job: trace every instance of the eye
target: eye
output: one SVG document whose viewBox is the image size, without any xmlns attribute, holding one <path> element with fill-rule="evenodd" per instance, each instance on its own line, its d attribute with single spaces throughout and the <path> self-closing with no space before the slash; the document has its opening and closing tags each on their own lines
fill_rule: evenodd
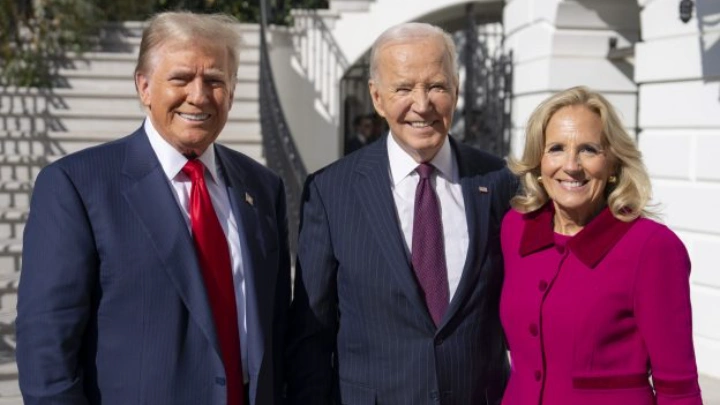
<svg viewBox="0 0 720 405">
<path fill-rule="evenodd" d="M 430 86 L 430 90 L 439 91 L 444 91 L 446 90 L 446 86 L 442 84 L 434 84 Z"/>
<path fill-rule="evenodd" d="M 553 145 L 549 145 L 546 149 L 546 153 L 551 153 L 562 152 L 564 148 L 563 147 L 562 145 L 556 144 L 551 144 Z"/>
<path fill-rule="evenodd" d="M 397 88 L 396 89 L 396 93 L 405 94 L 410 92 L 412 90 L 408 87 L 399 87 Z"/>
<path fill-rule="evenodd" d="M 187 80 L 185 77 L 179 76 L 173 76 L 171 77 L 170 77 L 169 81 L 173 84 L 181 85 L 187 82 Z"/>
<path fill-rule="evenodd" d="M 223 79 L 215 78 L 210 78 L 205 80 L 205 82 L 209 85 L 215 87 L 221 87 L 225 85 L 225 81 Z"/>
<path fill-rule="evenodd" d="M 596 147 L 592 145 L 584 145 L 580 147 L 580 152 L 586 154 L 595 155 L 599 153 L 600 152 L 599 148 Z"/>
</svg>

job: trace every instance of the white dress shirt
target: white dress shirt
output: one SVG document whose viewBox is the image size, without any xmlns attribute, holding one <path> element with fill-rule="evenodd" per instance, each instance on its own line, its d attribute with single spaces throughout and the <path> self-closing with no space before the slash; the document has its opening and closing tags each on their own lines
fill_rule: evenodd
<svg viewBox="0 0 720 405">
<path fill-rule="evenodd" d="M 205 152 L 198 157 L 205 167 L 205 181 L 216 214 L 227 239 L 230 253 L 237 311 L 244 381 L 248 382 L 247 360 L 248 356 L 247 347 L 247 336 L 244 264 L 237 220 L 233 215 L 227 190 L 216 162 L 215 150 L 212 144 Z M 146 134 L 167 178 L 177 202 L 184 216 L 188 230 L 192 234 L 191 223 L 188 206 L 191 189 L 191 179 L 182 170 L 188 159 L 167 142 L 154 128 L 148 117 L 143 124 Z"/>
<path fill-rule="evenodd" d="M 458 286 L 464 267 L 468 250 L 469 238 L 462 189 L 459 180 L 459 172 L 456 159 L 454 155 L 449 141 L 446 136 L 445 142 L 434 158 L 430 162 L 436 169 L 430 180 L 437 194 L 441 215 L 446 263 L 448 275 L 449 295 L 451 301 Z M 419 164 L 408 154 L 404 151 L 391 134 L 387 138 L 387 143 L 392 192 L 406 246 L 407 252 L 411 253 L 416 188 L 419 181 L 419 175 L 415 170 Z"/>
</svg>

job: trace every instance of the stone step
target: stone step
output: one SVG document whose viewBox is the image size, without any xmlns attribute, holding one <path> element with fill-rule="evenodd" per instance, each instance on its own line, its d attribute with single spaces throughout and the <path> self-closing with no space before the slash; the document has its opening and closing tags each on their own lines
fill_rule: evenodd
<svg viewBox="0 0 720 405">
<path fill-rule="evenodd" d="M 22 246 L 22 241 L 18 237 L 13 239 L 0 239 L 0 275 L 8 275 L 19 274 L 21 264 Z"/>
<path fill-rule="evenodd" d="M 63 89 L 50 96 L 36 99 L 31 103 L 23 102 L 1 102 L 7 99 L 18 100 L 16 96 L 0 95 L 0 116 L 40 115 L 44 117 L 48 116 L 52 117 L 67 111 L 80 114 L 84 112 L 89 115 L 109 111 L 116 113 L 144 113 L 143 107 L 135 94 L 117 94 L 96 92 L 78 91 Z M 257 97 L 247 97 L 243 93 L 234 98 L 231 116 L 246 118 L 259 117 L 259 105 Z"/>
<path fill-rule="evenodd" d="M 32 156 L 40 160 L 44 156 L 50 156 L 64 153 L 54 141 L 41 133 L 39 134 L 33 134 L 22 131 L 0 131 L 0 154 L 5 155 L 21 155 Z M 22 136 L 8 136 L 10 132 L 14 133 L 23 134 Z"/>
<path fill-rule="evenodd" d="M 86 76 L 104 78 L 129 78 L 132 80 L 137 59 L 137 54 L 129 53 L 89 52 L 76 55 L 71 55 L 65 66 L 62 67 L 59 72 L 61 76 L 81 77 Z M 251 47 L 247 48 L 242 48 L 239 54 L 238 78 L 257 79 L 258 75 L 257 69 L 260 59 L 260 52 L 258 47 Z"/>
<path fill-rule="evenodd" d="M 0 239 L 17 239 L 21 238 L 24 230 L 24 227 L 28 217 L 28 210 L 26 206 L 22 208 L 10 208 L 0 209 Z"/>
<path fill-rule="evenodd" d="M 30 155 L 8 155 L 0 154 L 0 166 L 39 166 L 41 167 L 47 164 L 48 160 L 44 156 Z M 0 139 L 2 136 L 3 131 L 0 131 Z"/>
<path fill-rule="evenodd" d="M 86 74 L 75 74 L 69 73 L 59 79 L 55 91 L 62 89 L 67 89 L 72 91 L 89 92 L 103 92 L 115 94 L 122 93 L 127 94 L 136 95 L 136 91 L 132 74 L 122 76 L 114 75 L 103 75 L 102 72 L 93 72 L 92 75 Z M 235 86 L 235 95 L 246 98 L 255 97 L 257 98 L 259 94 L 259 85 L 257 79 L 243 79 L 241 76 Z"/>
<path fill-rule="evenodd" d="M 109 27 L 99 34 L 99 39 L 94 47 L 100 50 L 114 52 L 138 52 L 144 26 L 144 22 L 125 22 L 121 24 L 136 24 L 136 26 L 129 27 Z M 255 47 L 259 46 L 259 26 L 256 24 L 239 24 L 238 28 L 243 41 L 243 47 Z"/>
<path fill-rule="evenodd" d="M 8 165 L 0 164 L 0 179 L 12 180 L 17 181 L 33 181 L 37 176 L 40 170 L 45 165 L 36 165 L 32 166 L 24 165 Z"/>
<path fill-rule="evenodd" d="M 120 77 L 132 80 L 136 63 L 136 55 L 132 54 L 100 53 L 88 53 L 75 57 L 59 70 L 60 76 L 81 76 Z M 257 56 L 248 50 L 247 52 L 240 55 L 246 59 L 241 59 L 240 64 L 238 67 L 237 76 L 242 79 L 252 79 L 257 80 L 259 76 L 258 65 L 259 52 Z"/>
<path fill-rule="evenodd" d="M 18 372 L 16 363 L 13 361 L 7 361 L 9 362 L 0 363 L 0 405 L 22 405 L 23 403 L 17 379 L 18 379 Z"/>
<path fill-rule="evenodd" d="M 370 8 L 371 4 L 375 2 L 375 0 L 331 0 L 328 8 L 332 11 L 340 13 L 345 12 L 367 12 Z"/>
<path fill-rule="evenodd" d="M 30 197 L 32 190 L 33 182 L 29 181 L 16 181 L 1 179 L 0 182 L 0 209 L 6 209 L 13 208 L 23 209 L 29 206 Z M 8 246 L 0 246 L 0 253 L 5 252 L 8 248 Z"/>
<path fill-rule="evenodd" d="M 127 122 L 105 122 L 102 128 L 98 130 L 90 129 L 71 131 L 50 131 L 45 133 L 32 135 L 24 131 L 0 131 L 0 154 L 18 154 L 31 156 L 39 162 L 45 160 L 49 163 L 65 155 L 82 149 L 118 139 L 131 133 L 138 129 L 142 122 L 142 118 Z M 241 150 L 248 148 L 253 151 L 254 156 L 260 156 L 254 151 L 261 146 L 260 124 L 254 121 L 242 122 L 235 122 L 231 121 L 225 127 L 218 139 L 220 143 L 233 145 Z M 33 166 L 32 175 L 36 175 L 37 169 L 43 165 Z M 2 207 L 2 200 L 0 200 L 0 207 Z M 30 176 L 29 172 L 26 177 Z"/>
<path fill-rule="evenodd" d="M 50 116 L 42 117 L 36 117 L 16 114 L 0 116 L 0 122 L 4 119 L 12 123 L 10 127 L 3 127 L 0 123 L 0 130 L 13 131 L 23 133 L 43 133 L 47 131 L 74 133 L 80 131 L 105 130 L 109 128 L 116 133 L 121 134 L 130 133 L 136 129 L 145 117 L 145 113 L 138 107 L 137 111 L 127 112 L 122 111 L 118 112 L 103 109 L 92 113 L 72 111 L 59 111 Z M 259 113 L 252 113 L 240 110 L 236 112 L 233 108 L 230 113 L 224 132 L 244 134 L 260 134 Z M 0 153 L 8 153 L 1 150 Z"/>
</svg>

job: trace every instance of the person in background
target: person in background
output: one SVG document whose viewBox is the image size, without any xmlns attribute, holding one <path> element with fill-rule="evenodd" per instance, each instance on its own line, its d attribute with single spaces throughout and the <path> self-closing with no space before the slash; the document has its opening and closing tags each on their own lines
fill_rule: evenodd
<svg viewBox="0 0 720 405">
<path fill-rule="evenodd" d="M 282 403 L 284 337 L 290 298 L 290 267 L 284 186 L 280 178 L 247 156 L 215 143 L 227 121 L 235 88 L 240 42 L 236 20 L 228 16 L 170 12 L 154 16 L 144 30 L 135 75 L 135 84 L 147 117 L 141 127 L 128 137 L 64 157 L 43 169 L 36 181 L 24 238 L 23 261 L 18 295 L 17 354 L 20 387 L 25 405 L 55 404 L 272 405 Z"/>
<path fill-rule="evenodd" d="M 351 137 L 346 140 L 344 154 L 346 155 L 351 153 L 376 140 L 376 138 L 373 133 L 374 123 L 371 115 L 358 115 L 353 121 L 353 133 Z"/>
<path fill-rule="evenodd" d="M 372 50 L 369 88 L 376 111 L 389 122 L 390 134 L 310 176 L 305 186 L 290 328 L 288 398 L 291 405 L 362 404 L 466 405 L 499 403 L 507 376 L 506 350 L 499 320 L 498 307 L 502 276 L 502 260 L 499 242 L 500 224 L 518 184 L 502 159 L 454 141 L 448 134 L 458 97 L 458 82 L 455 47 L 451 37 L 436 26 L 409 22 L 387 29 L 375 42 Z"/>
<path fill-rule="evenodd" d="M 669 228 L 653 220 L 648 204 L 651 192 L 651 184 L 637 147 L 622 125 L 613 107 L 603 96 L 584 87 L 575 87 L 551 96 L 535 109 L 527 124 L 525 148 L 521 158 L 509 164 L 522 183 L 522 192 L 512 200 L 513 208 L 503 220 L 501 237 L 505 268 L 500 311 L 511 354 L 511 375 L 503 400 L 503 405 L 608 405 L 701 405 L 692 336 L 689 276 L 691 263 L 684 245 Z"/>
</svg>

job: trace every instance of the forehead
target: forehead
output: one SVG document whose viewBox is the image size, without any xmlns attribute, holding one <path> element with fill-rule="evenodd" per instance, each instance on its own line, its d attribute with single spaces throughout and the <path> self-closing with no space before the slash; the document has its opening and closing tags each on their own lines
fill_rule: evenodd
<svg viewBox="0 0 720 405">
<path fill-rule="evenodd" d="M 420 37 L 391 41 L 383 45 L 379 50 L 378 55 L 379 69 L 381 73 L 409 74 L 423 72 L 440 69 L 442 73 L 446 75 L 450 74 L 451 64 L 449 53 L 446 47 L 443 39 L 435 37 Z"/>
<path fill-rule="evenodd" d="M 571 141 L 584 142 L 605 143 L 605 138 L 603 131 L 603 125 L 599 114 L 584 106 L 565 106 L 556 111 L 549 119 L 545 132 L 546 142 Z"/>
<path fill-rule="evenodd" d="M 151 53 L 151 64 L 153 68 L 162 67 L 166 69 L 201 66 L 205 68 L 212 68 L 220 70 L 226 70 L 229 58 L 228 51 L 225 47 L 206 41 L 191 40 L 187 41 L 179 40 L 169 40 L 158 45 Z"/>
</svg>

